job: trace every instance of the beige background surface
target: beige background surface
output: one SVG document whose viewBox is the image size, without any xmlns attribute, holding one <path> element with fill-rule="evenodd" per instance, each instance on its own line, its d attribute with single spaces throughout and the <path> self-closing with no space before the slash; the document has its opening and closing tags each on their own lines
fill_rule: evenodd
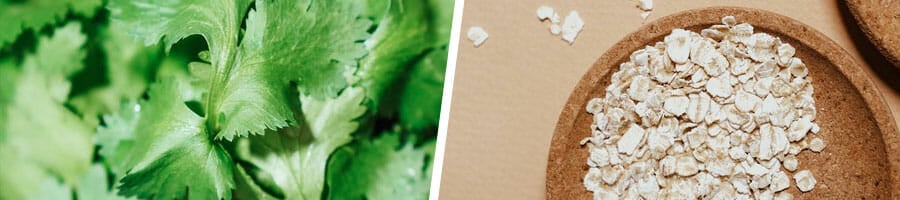
<svg viewBox="0 0 900 200">
<path fill-rule="evenodd" d="M 624 36 L 643 24 L 634 0 L 583 0 L 561 1 L 537 0 L 469 0 L 465 2 L 455 79 L 440 192 L 440 199 L 543 199 L 545 190 L 544 185 L 546 164 L 550 141 L 559 114 L 575 84 L 599 56 Z M 656 0 L 654 10 L 648 21 L 680 11 L 711 6 L 740 6 L 769 10 L 801 21 L 815 28 L 838 43 L 858 61 L 883 93 L 896 119 L 900 119 L 900 97 L 894 88 L 900 88 L 900 72 L 885 61 L 859 30 L 845 6 L 836 1 L 816 0 L 784 1 L 720 1 L 698 0 L 678 1 Z M 563 16 L 571 10 L 578 10 L 586 25 L 573 46 L 548 33 L 547 24 L 536 20 L 535 11 L 541 5 L 551 6 Z M 465 33 L 471 26 L 483 26 L 491 36 L 481 47 L 475 48 L 465 37 Z"/>
</svg>

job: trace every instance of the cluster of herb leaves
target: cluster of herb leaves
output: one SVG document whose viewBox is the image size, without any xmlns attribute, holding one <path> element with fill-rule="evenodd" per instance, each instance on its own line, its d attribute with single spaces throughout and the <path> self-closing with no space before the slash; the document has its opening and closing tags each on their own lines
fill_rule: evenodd
<svg viewBox="0 0 900 200">
<path fill-rule="evenodd" d="M 0 161 L 0 199 L 423 199 L 428 197 L 453 5 L 452 0 L 13 0 L 0 0 Z"/>
</svg>

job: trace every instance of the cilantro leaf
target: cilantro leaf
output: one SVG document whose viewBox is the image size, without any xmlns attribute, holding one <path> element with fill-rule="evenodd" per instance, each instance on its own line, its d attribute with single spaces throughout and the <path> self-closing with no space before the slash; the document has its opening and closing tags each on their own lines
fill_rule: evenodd
<svg viewBox="0 0 900 200">
<path fill-rule="evenodd" d="M 407 128 L 411 130 L 418 131 L 431 127 L 436 128 L 439 122 L 445 71 L 448 52 L 447 49 L 438 49 L 431 52 L 415 66 L 412 70 L 410 79 L 405 87 L 399 103 L 400 119 L 401 123 Z"/>
<path fill-rule="evenodd" d="M 167 48 L 179 40 L 191 35 L 202 35 L 209 45 L 211 69 L 198 71 L 199 79 L 209 83 L 205 106 L 207 112 L 206 123 L 217 139 L 231 140 L 235 137 L 263 134 L 267 130 L 275 130 L 292 124 L 293 116 L 288 106 L 289 81 L 297 81 L 302 93 L 318 98 L 333 96 L 347 85 L 343 75 L 345 68 L 354 66 L 355 61 L 367 53 L 360 42 L 369 36 L 366 32 L 369 22 L 359 18 L 360 10 L 354 1 L 256 1 L 256 10 L 250 11 L 247 19 L 246 34 L 238 44 L 238 38 L 244 11 L 249 6 L 250 0 L 217 0 L 157 1 L 142 0 L 136 1 L 114 0 L 109 4 L 115 21 L 124 25 L 134 34 L 144 38 L 145 44 L 156 44 L 163 37 Z"/>
<path fill-rule="evenodd" d="M 290 112 L 285 110 L 281 88 L 270 88 L 270 86 L 286 85 L 281 78 L 271 79 L 273 73 L 261 66 L 243 66 L 237 62 L 241 59 L 238 55 L 238 38 L 244 11 L 250 6 L 251 0 L 172 0 L 162 1 L 140 0 L 136 1 L 126 0 L 112 0 L 109 5 L 114 24 L 120 25 L 134 35 L 143 38 L 145 45 L 158 44 L 162 38 L 167 51 L 178 41 L 192 35 L 201 35 L 208 42 L 213 69 L 206 74 L 199 74 L 201 79 L 212 80 L 208 93 L 210 97 L 206 98 L 206 109 L 210 111 L 207 123 L 212 132 L 217 133 L 219 129 L 224 129 L 217 138 L 226 138 L 230 140 L 236 135 L 259 133 L 268 128 L 273 129 L 287 126 Z M 240 124 L 230 125 L 231 119 Z M 257 120 L 246 120 L 245 117 L 253 117 Z M 225 121 L 224 125 L 219 125 L 220 121 Z"/>
<path fill-rule="evenodd" d="M 98 164 L 93 164 L 87 173 L 80 178 L 78 186 L 75 190 L 77 199 L 84 200 L 118 200 L 135 199 L 133 198 L 128 198 L 116 195 L 117 191 L 115 188 L 110 188 L 110 184 L 107 175 L 106 168 Z"/>
<path fill-rule="evenodd" d="M 116 113 L 104 116 L 103 119 L 105 126 L 98 127 L 95 140 L 99 148 L 99 154 L 103 159 L 103 161 L 117 177 L 117 180 L 125 175 L 130 166 L 128 162 L 130 155 L 130 151 L 133 147 L 135 142 L 135 129 L 139 121 L 141 105 L 133 101 L 122 104 L 120 109 Z"/>
<path fill-rule="evenodd" d="M 29 196 L 39 193 L 38 187 L 42 184 L 41 180 L 48 179 L 55 181 L 55 178 L 51 178 L 48 172 L 42 168 L 39 164 L 19 155 L 18 150 L 9 145 L 4 144 L 0 146 L 0 160 L 4 160 L 3 170 L 0 170 L 0 188 L 4 188 L 4 192 L 0 194 L 0 198 L 5 199 L 24 199 Z M 2 69 L 6 67 L 0 67 L 0 72 L 4 72 Z M 5 128 L 3 132 L 0 133 L 5 133 Z"/>
<path fill-rule="evenodd" d="M 187 193 L 190 199 L 230 199 L 234 183 L 232 176 L 233 163 L 227 152 L 218 144 L 213 143 L 206 131 L 201 117 L 191 111 L 183 102 L 183 98 L 177 91 L 179 82 L 172 81 L 163 81 L 151 86 L 149 92 L 149 100 L 142 103 L 137 115 L 137 123 L 133 130 L 134 138 L 133 143 L 127 154 L 125 164 L 128 172 L 121 180 L 119 195 L 134 196 L 142 198 L 170 199 L 184 197 Z M 128 125 L 131 123 L 116 123 L 111 125 Z M 102 132 L 99 134 L 108 134 L 112 132 Z M 115 147 L 113 146 L 103 146 L 102 148 Z"/>
<path fill-rule="evenodd" d="M 140 117 L 140 112 L 145 105 L 137 102 L 139 96 L 127 97 L 116 97 L 114 102 L 120 102 L 117 107 L 113 109 L 109 109 L 110 114 L 102 116 L 105 126 L 101 126 L 97 128 L 97 133 L 94 138 L 99 148 L 99 155 L 103 158 L 102 161 L 110 170 L 114 174 L 117 180 L 121 178 L 130 168 L 132 164 L 128 164 L 128 158 L 132 156 L 130 149 L 134 148 L 136 130 Z M 158 66 L 151 66 L 157 68 L 157 77 L 161 80 L 172 80 L 179 83 L 189 83 L 191 79 L 186 69 L 187 61 L 183 58 L 179 56 L 169 56 L 164 58 L 160 61 Z M 175 84 L 180 97 L 185 101 L 198 101 L 200 95 L 197 88 L 190 84 Z M 141 85 L 143 81 L 137 80 L 128 80 L 133 83 L 110 84 L 109 88 L 120 88 L 137 87 L 137 85 Z M 93 104 L 100 103 L 104 104 L 113 102 L 100 101 L 94 98 L 84 98 L 85 103 Z M 123 69 L 120 71 L 130 71 L 127 73 L 133 73 L 135 69 Z M 143 65 L 135 63 L 131 66 L 138 68 L 137 65 Z M 137 59 L 130 62 L 137 62 L 144 59 Z M 130 86 L 115 86 L 117 85 L 132 85 Z M 146 89 L 141 89 L 142 94 Z"/>
<path fill-rule="evenodd" d="M 386 132 L 370 141 L 361 141 L 358 145 L 345 147 L 335 153 L 329 165 L 328 173 L 329 199 L 426 199 L 429 193 L 431 174 L 430 160 L 434 154 L 434 140 L 429 141 L 421 147 L 416 147 L 410 142 L 402 142 L 400 132 Z"/>
<path fill-rule="evenodd" d="M 27 29 L 39 29 L 43 26 L 50 24 L 56 23 L 65 17 L 66 13 L 71 9 L 74 14 L 84 16 L 89 18 L 93 16 L 96 10 L 101 4 L 102 0 L 30 0 L 20 2 L 0 1 L 0 21 L 4 22 L 0 24 L 0 45 L 5 45 L 12 42 Z"/>
<path fill-rule="evenodd" d="M 335 97 L 339 91 L 347 85 L 344 75 L 345 67 L 351 66 L 355 67 L 357 60 L 364 56 L 367 52 L 361 41 L 365 40 L 370 36 L 365 30 L 371 25 L 370 21 L 360 18 L 362 10 L 357 1 L 347 0 L 319 1 L 309 0 L 296 0 L 292 1 L 257 1 L 257 8 L 264 8 L 267 21 L 260 55 L 271 67 L 283 69 L 286 74 L 297 78 L 302 94 L 307 95 L 320 99 L 324 96 Z"/>
<path fill-rule="evenodd" d="M 255 136 L 241 140 L 242 145 L 238 145 L 238 156 L 260 170 L 249 173 L 258 177 L 271 177 L 274 184 L 286 199 L 320 199 L 324 188 L 325 180 L 325 172 L 328 159 L 332 152 L 339 147 L 351 141 L 351 134 L 359 127 L 356 119 L 366 111 L 366 107 L 361 105 L 365 95 L 363 89 L 356 87 L 348 87 L 336 99 L 317 99 L 311 96 L 301 95 L 302 114 L 298 113 L 299 120 L 299 126 L 281 129 L 278 134 L 266 134 L 262 136 Z"/>
<path fill-rule="evenodd" d="M 434 135 L 422 134 L 434 126 L 436 102 L 440 103 L 441 62 L 446 60 L 446 43 L 441 27 L 449 23 L 448 0 L 330 0 L 326 1 L 306 0 L 58 0 L 0 0 L 0 21 L 13 23 L 0 25 L 0 46 L 20 37 L 12 55 L 0 55 L 0 161 L 0 199 L 299 199 L 348 198 L 388 199 L 424 198 L 428 193 Z M 109 19 L 93 18 L 97 9 L 105 1 Z M 86 16 L 93 23 L 83 30 L 77 22 L 65 25 L 60 21 L 84 21 Z M 45 26 L 61 27 L 45 38 Z M 382 131 L 387 127 L 395 128 L 383 134 L 361 134 Z M 31 28 L 38 34 L 19 35 Z M 353 177 L 336 176 L 343 172 Z"/>
<path fill-rule="evenodd" d="M 55 179 L 51 178 L 47 178 L 43 180 L 38 188 L 35 189 L 39 191 L 23 199 L 30 200 L 72 200 L 72 188 L 63 183 L 62 183 Z"/>
<path fill-rule="evenodd" d="M 192 76 L 191 67 L 200 66 L 210 66 L 206 63 L 198 62 L 191 62 L 189 59 L 182 55 L 171 55 L 162 59 L 157 69 L 156 76 L 156 80 L 168 80 L 170 79 L 180 83 L 189 83 L 187 84 L 176 84 L 179 86 L 177 90 L 184 101 L 190 101 L 201 102 L 208 86 L 204 83 L 200 82 L 196 77 Z"/>
<path fill-rule="evenodd" d="M 358 41 L 367 37 L 365 29 L 368 25 L 367 21 L 357 19 L 359 9 L 353 1 L 257 1 L 256 10 L 249 13 L 247 34 L 242 43 L 242 67 L 235 70 L 227 84 L 221 109 L 225 116 L 222 131 L 217 137 L 231 140 L 234 135 L 243 136 L 248 126 L 251 134 L 266 128 L 274 130 L 289 125 L 284 121 L 292 118 L 285 95 L 288 87 L 287 80 L 297 80 L 302 93 L 319 99 L 324 96 L 329 97 L 347 85 L 343 75 L 346 66 L 350 66 L 366 52 Z M 265 127 L 260 126 L 259 121 L 267 122 Z M 247 109 L 258 105 L 259 109 Z M 268 92 L 258 88 L 269 88 Z"/>
<path fill-rule="evenodd" d="M 394 84 L 396 80 L 408 70 L 409 62 L 426 49 L 430 47 L 429 42 L 432 39 L 428 33 L 427 8 L 424 1 L 397 0 L 368 0 L 367 13 L 371 14 L 378 24 L 371 38 L 366 41 L 366 48 L 372 52 L 360 61 L 360 67 L 357 73 L 360 78 L 358 83 L 367 89 L 367 96 L 370 100 L 372 109 L 377 111 L 381 104 L 382 98 L 389 95 L 385 95 Z"/>
<path fill-rule="evenodd" d="M 0 160 L 4 161 L 3 168 L 0 172 L 0 188 L 15 188 L 0 193 L 0 199 L 25 199 L 25 196 L 35 194 L 44 180 L 51 180 L 55 182 L 60 178 L 64 184 L 74 185 L 81 174 L 87 170 L 90 164 L 93 148 L 91 141 L 92 128 L 64 106 L 71 85 L 65 78 L 81 69 L 85 54 L 81 48 L 86 38 L 81 32 L 81 26 L 77 23 L 71 23 L 56 30 L 52 37 L 40 37 L 36 52 L 26 55 L 20 67 L 10 60 L 0 61 L 0 76 L 3 90 L 0 90 L 0 114 L 2 121 L 0 127 Z"/>
<path fill-rule="evenodd" d="M 268 200 L 273 200 L 278 198 L 272 196 L 263 190 L 261 186 L 257 185 L 256 181 L 250 176 L 243 166 L 239 165 L 235 169 L 236 183 L 236 190 L 234 194 L 235 199 L 245 199 Z"/>
<path fill-rule="evenodd" d="M 164 37 L 164 43 L 167 50 L 178 41 L 192 35 L 201 35 L 209 42 L 210 50 L 219 58 L 219 62 L 223 62 L 227 59 L 217 56 L 227 56 L 228 52 L 234 50 L 232 46 L 237 44 L 238 34 L 240 30 L 240 21 L 244 18 L 243 13 L 250 5 L 251 0 L 111 0 L 107 7 L 110 11 L 113 23 L 127 29 L 128 32 L 142 39 L 145 45 L 158 44 Z"/>
<path fill-rule="evenodd" d="M 7 128 L 7 117 L 8 109 L 7 107 L 15 102 L 15 89 L 17 85 L 18 79 L 18 70 L 13 60 L 9 59 L 0 59 L 0 142 L 4 141 L 8 133 L 6 132 Z"/>
<path fill-rule="evenodd" d="M 455 1 L 451 0 L 428 0 L 429 6 L 432 12 L 430 14 L 431 33 L 435 38 L 435 46 L 440 47 L 445 47 L 449 44 L 449 40 L 451 36 L 451 30 L 453 14 L 454 5 Z"/>
<path fill-rule="evenodd" d="M 87 92 L 72 98 L 69 103 L 86 117 L 94 117 L 102 113 L 108 113 L 116 110 L 123 101 L 136 100 L 143 94 L 152 77 L 148 74 L 157 66 L 160 55 L 158 46 L 148 47 L 134 40 L 119 28 L 112 26 L 107 26 L 97 34 L 105 40 L 100 41 L 105 56 L 106 72 L 105 76 L 109 83 L 100 87 L 92 88 Z"/>
<path fill-rule="evenodd" d="M 267 9 L 258 2 L 259 10 L 250 11 L 248 19 L 248 29 L 241 48 L 239 60 L 234 68 L 226 69 L 230 75 L 220 75 L 222 67 L 215 65 L 215 60 L 212 66 L 195 63 L 191 70 L 206 68 L 200 72 L 201 79 L 210 86 L 207 99 L 207 108 L 210 112 L 207 117 L 211 124 L 218 124 L 217 130 L 222 130 L 215 135 L 216 139 L 226 139 L 230 141 L 236 136 L 256 135 L 261 134 L 266 130 L 273 130 L 288 126 L 292 116 L 288 103 L 287 93 L 289 86 L 286 74 L 280 72 L 273 66 L 264 64 L 264 60 L 258 54 L 261 49 L 264 31 L 259 29 L 266 26 L 266 17 L 259 11 Z"/>
</svg>

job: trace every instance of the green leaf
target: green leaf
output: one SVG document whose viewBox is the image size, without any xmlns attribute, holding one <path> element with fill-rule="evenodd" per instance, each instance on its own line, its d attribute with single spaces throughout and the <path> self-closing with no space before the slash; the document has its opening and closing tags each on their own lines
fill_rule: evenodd
<svg viewBox="0 0 900 200">
<path fill-rule="evenodd" d="M 448 45 L 451 34 L 452 22 L 455 0 L 428 0 L 428 3 L 431 9 L 430 17 L 431 21 L 431 33 L 435 39 L 435 43 L 437 47 L 445 47 Z"/>
<path fill-rule="evenodd" d="M 111 0 L 107 7 L 110 11 L 112 22 L 126 29 L 130 33 L 142 39 L 145 45 L 158 44 L 162 38 L 167 50 L 178 41 L 192 35 L 202 35 L 209 43 L 210 49 L 217 56 L 227 56 L 230 50 L 235 50 L 231 47 L 236 45 L 241 22 L 244 18 L 243 14 L 250 5 L 251 0 Z M 220 62 L 224 62 L 227 58 L 217 57 Z"/>
<path fill-rule="evenodd" d="M 178 41 L 192 35 L 202 35 L 209 46 L 213 70 L 208 70 L 208 74 L 199 74 L 203 80 L 212 80 L 208 93 L 211 97 L 207 98 L 206 109 L 210 111 L 207 123 L 214 133 L 224 130 L 215 137 L 231 139 L 236 135 L 260 134 L 266 129 L 273 129 L 287 126 L 290 112 L 284 105 L 283 89 L 288 84 L 281 78 L 271 78 L 277 73 L 269 73 L 265 67 L 238 64 L 242 59 L 239 55 L 238 38 L 243 14 L 253 1 L 247 0 L 165 0 L 161 1 L 145 0 L 111 0 L 109 7 L 114 24 L 118 24 L 127 29 L 130 33 L 143 39 L 146 45 L 157 44 L 162 38 L 167 51 Z"/>
<path fill-rule="evenodd" d="M 45 178 L 41 183 L 40 187 L 36 189 L 40 192 L 34 193 L 26 198 L 23 199 L 32 200 L 72 200 L 72 191 L 71 187 L 67 186 L 66 184 L 62 183 L 55 179 L 51 178 Z"/>
<path fill-rule="evenodd" d="M 117 180 L 124 176 L 131 166 L 128 162 L 130 155 L 130 149 L 134 148 L 136 128 L 139 121 L 141 106 L 134 101 L 123 103 L 116 113 L 104 116 L 103 119 L 105 126 L 99 126 L 95 137 L 95 141 L 99 147 L 99 154 L 103 159 L 103 161 L 115 175 Z"/>
<path fill-rule="evenodd" d="M 0 95 L 0 114 L 2 121 L 0 127 L 0 160 L 3 160 L 3 170 L 0 170 L 0 191 L 0 199 L 24 199 L 25 196 L 34 194 L 40 187 L 41 181 L 48 179 L 55 181 L 59 178 L 65 184 L 74 185 L 81 174 L 87 170 L 90 164 L 93 148 L 91 140 L 92 128 L 64 106 L 71 85 L 66 78 L 81 69 L 84 52 L 80 49 L 86 38 L 80 31 L 80 23 L 71 23 L 56 30 L 53 36 L 40 38 L 36 53 L 26 55 L 20 67 L 11 61 L 0 61 L 1 86 Z"/>
<path fill-rule="evenodd" d="M 95 137 L 95 141 L 100 148 L 98 153 L 103 159 L 103 163 L 110 168 L 117 180 L 124 176 L 133 164 L 128 164 L 128 158 L 132 156 L 130 150 L 134 148 L 135 130 L 138 124 L 143 104 L 139 104 L 136 98 L 121 99 L 117 108 L 113 109 L 111 113 L 102 116 L 105 126 L 99 126 Z M 191 79 L 186 67 L 188 63 L 185 59 L 179 56 L 168 56 L 162 60 L 158 66 L 157 79 L 162 80 L 168 80 L 180 83 L 190 83 Z M 200 95 L 197 88 L 190 84 L 175 84 L 180 97 L 186 101 L 198 101 Z M 142 93 L 147 90 L 141 90 Z"/>
<path fill-rule="evenodd" d="M 111 25 L 102 29 L 97 37 L 102 38 L 101 45 L 105 56 L 106 72 L 105 76 L 109 83 L 101 87 L 93 88 L 85 93 L 71 99 L 70 104 L 86 117 L 94 117 L 104 113 L 108 113 L 116 110 L 122 102 L 137 100 L 144 92 L 151 79 L 150 72 L 157 66 L 160 54 L 158 46 L 146 47 L 142 44 L 135 41 L 118 27 Z"/>
<path fill-rule="evenodd" d="M 124 160 L 128 172 L 122 179 L 119 187 L 121 195 L 143 198 L 168 199 L 181 198 L 188 194 L 189 199 L 230 199 L 234 184 L 232 169 L 234 164 L 226 151 L 218 144 L 214 144 L 207 133 L 201 117 L 191 111 L 184 103 L 183 97 L 177 91 L 179 82 L 171 81 L 164 81 L 152 86 L 149 91 L 149 100 L 142 103 L 137 116 L 137 125 L 133 128 L 134 140 Z M 109 125 L 129 125 L 133 123 L 117 123 Z M 117 132 L 100 132 L 100 134 L 113 134 Z M 110 129 L 128 129 L 107 126 Z M 115 148 L 115 146 L 102 146 L 102 148 Z M 129 118 L 121 120 L 127 122 Z"/>
<path fill-rule="evenodd" d="M 4 161 L 3 170 L 0 170 L 0 190 L 4 190 L 0 195 L 0 199 L 24 199 L 29 196 L 40 193 L 39 189 L 43 180 L 48 179 L 56 182 L 56 178 L 49 176 L 49 173 L 41 166 L 37 163 L 19 155 L 18 149 L 13 149 L 11 145 L 0 145 L 0 160 Z M 1 69 L 6 67 L 0 67 Z"/>
<path fill-rule="evenodd" d="M 277 1 L 271 2 L 257 1 L 257 8 L 266 8 L 260 11 L 265 14 L 267 21 L 263 36 L 260 56 L 270 67 L 280 69 L 298 81 L 302 93 L 319 99 L 323 97 L 335 97 L 347 84 L 344 75 L 345 67 L 355 67 L 357 60 L 364 56 L 367 52 L 362 42 L 370 36 L 365 30 L 371 25 L 370 21 L 360 18 L 362 10 L 358 1 L 348 0 L 318 1 L 308 0 L 295 0 L 293 1 Z M 254 31 L 248 28 L 248 32 Z"/>
<path fill-rule="evenodd" d="M 238 151 L 238 157 L 250 163 L 258 170 L 249 174 L 259 177 L 271 177 L 273 183 L 282 194 L 286 199 L 320 199 L 324 188 L 325 180 L 325 174 L 328 158 L 335 149 L 351 141 L 351 135 L 358 127 L 357 119 L 367 110 L 361 104 L 365 94 L 361 88 L 355 87 L 348 87 L 335 99 L 326 99 L 322 100 L 309 96 L 301 95 L 302 113 L 297 113 L 300 122 L 299 126 L 281 129 L 278 134 L 269 134 L 247 138 L 240 140 Z M 260 183 L 265 186 L 270 183 Z"/>
<path fill-rule="evenodd" d="M 332 97 L 347 85 L 342 74 L 348 67 L 352 68 L 358 59 L 367 53 L 360 41 L 369 37 L 366 32 L 369 22 L 360 18 L 360 9 L 354 1 L 256 1 L 255 10 L 249 12 L 246 25 L 246 34 L 238 44 L 242 16 L 250 1 L 218 0 L 155 1 L 143 0 L 136 1 L 114 0 L 109 5 L 115 22 L 123 24 L 134 34 L 144 38 L 145 44 L 156 44 L 163 37 L 167 47 L 181 39 L 191 35 L 202 35 L 209 45 L 211 68 L 197 71 L 200 80 L 209 84 L 205 106 L 207 112 L 206 123 L 217 139 L 231 140 L 235 137 L 263 134 L 267 130 L 275 130 L 292 124 L 294 118 L 288 105 L 291 81 L 296 81 L 303 93 L 317 98 Z"/>
<path fill-rule="evenodd" d="M 207 98 L 207 107 L 210 111 L 207 117 L 211 124 L 216 124 L 219 131 L 216 135 L 216 139 L 226 139 L 230 141 L 237 136 L 255 135 L 263 134 L 265 130 L 273 130 L 288 126 L 292 118 L 287 95 L 289 86 L 287 74 L 281 73 L 274 66 L 265 64 L 259 54 L 262 49 L 263 30 L 259 29 L 266 26 L 266 19 L 261 10 L 267 9 L 261 6 L 258 10 L 250 11 L 248 18 L 248 29 L 240 51 L 238 60 L 233 68 L 226 68 L 228 74 L 222 74 L 223 67 L 215 65 L 215 57 L 213 57 L 213 65 L 201 67 L 202 63 L 192 65 L 192 70 L 200 73 L 201 80 L 207 83 L 210 87 Z M 198 72 L 197 69 L 205 69 Z M 204 77 L 212 77 L 208 79 Z"/>
<path fill-rule="evenodd" d="M 235 170 L 236 182 L 236 189 L 234 193 L 235 199 L 246 199 L 265 200 L 269 200 L 280 199 L 270 195 L 262 189 L 248 173 L 243 166 L 238 165 Z"/>
<path fill-rule="evenodd" d="M 448 54 L 447 49 L 440 49 L 431 52 L 412 69 L 411 78 L 405 87 L 400 102 L 400 122 L 408 129 L 418 131 L 431 127 L 436 128 L 439 122 L 446 64 Z"/>
<path fill-rule="evenodd" d="M 4 22 L 0 24 L 0 46 L 8 44 L 12 42 L 27 29 L 39 29 L 46 25 L 56 23 L 65 18 L 66 13 L 71 9 L 73 14 L 91 18 L 102 3 L 102 0 L 29 0 L 27 1 L 0 1 L 0 21 Z"/>
<path fill-rule="evenodd" d="M 190 62 L 187 57 L 171 55 L 166 57 L 160 62 L 155 80 L 166 80 L 170 79 L 180 83 L 189 83 L 187 84 L 178 84 L 179 88 L 177 90 L 185 101 L 193 101 L 200 102 L 204 100 L 203 97 L 206 91 L 209 87 L 209 84 L 200 82 L 196 77 L 192 76 L 193 72 L 191 72 L 189 68 L 193 66 L 202 65 L 209 66 L 208 64 L 199 62 Z"/>
<path fill-rule="evenodd" d="M 56 29 L 53 36 L 49 38 L 43 36 L 38 42 L 36 51 L 30 58 L 26 58 L 23 64 L 26 69 L 31 68 L 43 73 L 55 75 L 64 78 L 70 76 L 84 68 L 83 63 L 86 54 L 82 48 L 87 37 L 81 33 L 81 23 L 73 22 Z M 68 90 L 54 90 L 57 99 L 60 100 L 68 95 Z M 58 89 L 64 89 L 61 87 L 70 87 L 68 82 L 64 84 L 60 83 Z"/>
<path fill-rule="evenodd" d="M 15 89 L 17 85 L 18 79 L 18 70 L 14 63 L 12 59 L 0 59 L 0 142 L 4 141 L 8 133 L 4 130 L 7 130 L 7 117 L 8 109 L 7 107 L 15 102 Z"/>
<path fill-rule="evenodd" d="M 400 77 L 408 71 L 410 62 L 427 48 L 431 47 L 429 42 L 431 39 L 428 33 L 428 8 L 424 1 L 414 0 L 368 0 L 367 12 L 375 16 L 377 27 L 371 38 L 366 41 L 366 48 L 372 52 L 360 61 L 360 68 L 356 73 L 360 77 L 359 82 L 367 91 L 367 96 L 371 101 L 370 107 L 377 111 L 380 106 L 383 97 L 392 95 L 385 95 Z M 381 15 L 376 14 L 381 11 Z"/>
<path fill-rule="evenodd" d="M 81 177 L 77 189 L 75 190 L 77 199 L 84 200 L 120 200 L 135 199 L 133 198 L 128 198 L 116 195 L 117 190 L 110 187 L 106 170 L 102 165 L 94 164 L 85 175 Z"/>
<path fill-rule="evenodd" d="M 335 153 L 328 167 L 329 173 L 328 181 L 329 189 L 329 199 L 428 199 L 431 175 L 431 160 L 434 154 L 434 139 L 417 148 L 410 142 L 402 142 L 399 132 L 387 132 L 370 141 L 361 141 L 359 145 L 345 147 Z"/>
<path fill-rule="evenodd" d="M 302 93 L 316 98 L 331 97 L 347 85 L 343 74 L 344 70 L 365 54 L 365 50 L 359 42 L 367 37 L 366 29 L 368 22 L 357 18 L 359 10 L 353 1 L 277 1 L 273 2 L 257 1 L 256 10 L 249 13 L 247 34 L 242 43 L 242 51 L 241 68 L 236 69 L 225 87 L 230 89 L 223 94 L 221 110 L 225 117 L 221 133 L 216 137 L 231 140 L 235 135 L 244 136 L 248 128 L 251 134 L 261 134 L 260 130 L 269 129 L 273 130 L 289 125 L 284 121 L 292 119 L 286 96 L 289 80 L 297 80 Z M 264 91 L 258 88 L 269 88 Z"/>
</svg>

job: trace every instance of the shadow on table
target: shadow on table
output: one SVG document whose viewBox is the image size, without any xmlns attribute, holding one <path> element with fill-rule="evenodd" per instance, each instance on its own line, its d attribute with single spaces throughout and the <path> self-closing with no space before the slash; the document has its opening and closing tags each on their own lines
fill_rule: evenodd
<svg viewBox="0 0 900 200">
<path fill-rule="evenodd" d="M 870 66 L 877 76 L 895 91 L 900 91 L 900 66 L 895 66 L 888 61 L 878 50 L 876 46 L 872 43 L 860 28 L 856 20 L 850 11 L 846 1 L 838 0 L 836 2 L 840 10 L 840 14 L 842 19 L 842 23 L 847 30 L 851 37 L 852 42 L 863 58 L 863 61 Z"/>
</svg>

